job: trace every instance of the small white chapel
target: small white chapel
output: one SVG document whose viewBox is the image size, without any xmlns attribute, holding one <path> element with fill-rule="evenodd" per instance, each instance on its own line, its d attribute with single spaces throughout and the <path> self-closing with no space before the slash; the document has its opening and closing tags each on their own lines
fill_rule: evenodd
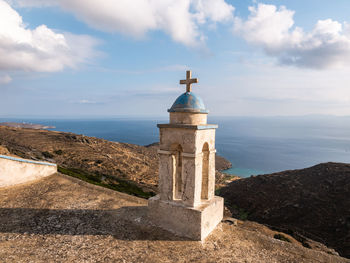
<svg viewBox="0 0 350 263">
<path fill-rule="evenodd" d="M 204 240 L 215 228 L 223 218 L 223 209 L 224 205 L 223 198 L 215 196 L 215 132 L 218 125 L 207 124 L 208 111 L 205 107 L 202 99 L 192 92 L 192 83 L 198 83 L 198 78 L 191 78 L 191 71 L 187 71 L 186 80 L 180 80 L 180 84 L 186 84 L 186 92 L 179 96 L 168 111 L 170 115 L 170 121 L 166 124 L 158 124 L 160 135 L 159 164 L 159 194 L 149 199 L 148 210 L 150 218 L 154 224 L 178 235 L 197 240 Z"/>
</svg>

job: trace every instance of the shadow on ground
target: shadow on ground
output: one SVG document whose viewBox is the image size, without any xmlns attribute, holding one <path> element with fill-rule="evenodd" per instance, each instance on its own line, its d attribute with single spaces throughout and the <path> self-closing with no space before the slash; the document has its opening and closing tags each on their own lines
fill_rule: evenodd
<svg viewBox="0 0 350 263">
<path fill-rule="evenodd" d="M 122 240 L 159 240 L 180 241 L 189 240 L 184 238 L 175 236 L 167 231 L 158 228 L 151 225 L 147 219 L 147 206 L 131 206 L 112 210 L 71 209 L 43 209 L 21 208 L 0 208 L 0 233 L 9 233 L 32 234 L 46 235 L 50 234 L 65 235 L 112 235 L 114 238 Z"/>
</svg>

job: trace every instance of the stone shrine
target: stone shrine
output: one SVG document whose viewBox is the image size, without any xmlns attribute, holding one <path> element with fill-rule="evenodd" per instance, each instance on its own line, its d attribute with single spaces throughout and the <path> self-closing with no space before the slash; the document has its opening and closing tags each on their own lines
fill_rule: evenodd
<svg viewBox="0 0 350 263">
<path fill-rule="evenodd" d="M 186 92 L 179 96 L 169 110 L 171 121 L 167 124 L 157 124 L 160 131 L 159 168 L 159 194 L 149 199 L 149 216 L 154 224 L 178 235 L 188 237 L 195 240 L 204 240 L 223 218 L 223 198 L 214 195 L 215 189 L 215 132 L 217 125 L 207 124 L 207 111 L 201 99 L 192 92 L 191 84 L 199 82 L 197 78 L 191 79 L 191 71 L 187 71 L 186 80 L 181 80 L 179 84 L 186 84 Z"/>
</svg>

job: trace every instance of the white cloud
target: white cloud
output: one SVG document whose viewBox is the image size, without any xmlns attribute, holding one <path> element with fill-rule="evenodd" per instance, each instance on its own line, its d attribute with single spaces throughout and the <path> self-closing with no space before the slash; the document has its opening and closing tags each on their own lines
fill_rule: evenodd
<svg viewBox="0 0 350 263">
<path fill-rule="evenodd" d="M 106 0 L 102 1 L 90 0 L 49 0 L 45 1 L 39 0 L 11 0 L 21 6 L 39 6 L 56 5 L 67 11 L 72 13 L 79 19 L 96 29 L 108 32 L 116 32 L 137 37 L 143 37 L 148 31 L 160 30 L 171 36 L 174 41 L 190 46 L 195 46 L 200 44 L 205 38 L 199 27 L 208 22 L 211 23 L 224 22 L 232 19 L 234 8 L 223 0 L 120 0 Z"/>
<path fill-rule="evenodd" d="M 11 82 L 12 80 L 12 78 L 7 74 L 3 75 L 0 75 L 0 85 L 3 84 L 7 84 Z"/>
<path fill-rule="evenodd" d="M 0 70 L 19 70 L 45 72 L 52 72 L 61 70 L 66 67 L 74 68 L 81 63 L 86 62 L 95 55 L 94 47 L 98 41 L 88 36 L 80 35 L 75 35 L 67 33 L 56 33 L 45 25 L 41 25 L 32 30 L 27 28 L 23 22 L 21 17 L 9 4 L 2 0 L 0 0 Z"/>
<path fill-rule="evenodd" d="M 210 20 L 214 22 L 219 22 L 228 21 L 232 19 L 233 17 L 234 6 L 228 4 L 223 0 L 194 0 L 193 3 L 194 8 L 197 12 L 195 15 L 199 23 L 204 23 L 208 20 Z"/>
<path fill-rule="evenodd" d="M 79 100 L 78 103 L 81 104 L 97 104 L 97 102 L 85 99 L 81 99 L 83 100 Z"/>
<path fill-rule="evenodd" d="M 336 67 L 338 68 L 350 65 L 350 26 L 346 23 L 342 24 L 336 21 L 329 19 L 318 21 L 311 32 L 307 33 L 300 27 L 294 27 L 294 18 L 293 20 L 294 11 L 289 10 L 283 6 L 278 8 L 274 5 L 258 4 L 258 7 L 249 7 L 250 15 L 246 21 L 235 17 L 234 31 L 248 42 L 262 47 L 268 55 L 276 57 L 281 64 L 292 65 L 299 67 L 307 67 L 319 69 Z"/>
</svg>

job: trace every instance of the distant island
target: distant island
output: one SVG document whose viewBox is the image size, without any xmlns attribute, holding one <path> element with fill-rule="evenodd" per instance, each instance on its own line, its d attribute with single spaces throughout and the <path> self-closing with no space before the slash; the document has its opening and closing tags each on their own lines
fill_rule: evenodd
<svg viewBox="0 0 350 263">
<path fill-rule="evenodd" d="M 54 126 L 49 126 L 38 124 L 28 123 L 24 122 L 20 123 L 14 122 L 2 122 L 1 121 L 0 126 L 4 126 L 16 128 L 20 128 L 37 129 L 50 129 L 57 128 Z"/>
</svg>

